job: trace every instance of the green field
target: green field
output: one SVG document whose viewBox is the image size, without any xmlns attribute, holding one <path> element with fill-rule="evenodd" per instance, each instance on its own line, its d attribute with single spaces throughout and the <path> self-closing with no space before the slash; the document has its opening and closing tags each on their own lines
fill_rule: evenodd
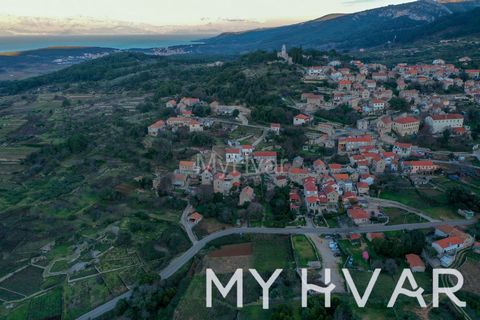
<svg viewBox="0 0 480 320">
<path fill-rule="evenodd" d="M 40 290 L 43 280 L 42 274 L 44 270 L 37 267 L 30 266 L 8 278 L 0 283 L 0 286 L 5 288 L 28 296 Z"/>
<path fill-rule="evenodd" d="M 27 304 L 22 304 L 14 309 L 7 315 L 5 319 L 8 320 L 24 320 L 28 319 L 29 311 L 29 305 Z"/>
<path fill-rule="evenodd" d="M 65 260 L 59 260 L 54 263 L 50 271 L 53 272 L 57 272 L 66 271 L 69 267 L 69 262 Z"/>
<path fill-rule="evenodd" d="M 438 190 L 430 189 L 414 190 L 416 189 L 407 188 L 409 189 L 399 189 L 395 191 L 383 192 L 379 196 L 384 199 L 396 201 L 401 203 L 426 212 L 432 218 L 445 220 L 454 219 L 459 219 L 455 209 L 450 206 L 444 193 Z"/>
<path fill-rule="evenodd" d="M 386 306 L 391 295 L 397 283 L 400 273 L 399 273 L 393 276 L 393 277 L 385 273 L 381 273 L 373 289 L 369 302 L 367 306 L 371 303 L 381 303 Z M 359 271 L 351 272 L 350 272 L 359 292 L 364 292 L 370 280 L 373 273 L 369 272 Z M 415 273 L 414 275 L 418 285 L 425 289 L 425 294 L 431 293 L 432 284 L 431 275 L 428 273 Z M 404 287 L 409 288 L 408 282 L 406 282 Z"/>
<path fill-rule="evenodd" d="M 401 209 L 395 208 L 382 208 L 385 214 L 389 217 L 389 221 L 388 225 L 408 224 L 413 223 L 419 223 L 426 222 L 426 220 L 419 216 L 413 213 L 408 212 Z"/>
<path fill-rule="evenodd" d="M 37 297 L 31 300 L 29 308 L 29 320 L 55 319 L 61 317 L 62 311 L 62 291 L 61 287 L 56 289 L 52 290 L 47 293 Z"/>
<path fill-rule="evenodd" d="M 297 266 L 301 268 L 307 268 L 309 262 L 318 261 L 317 255 L 314 248 L 311 243 L 306 236 L 302 235 L 296 235 L 291 237 L 296 259 L 298 264 Z"/>
<path fill-rule="evenodd" d="M 293 259 L 289 237 L 261 236 L 255 236 L 254 249 L 253 247 L 254 267 L 260 272 L 265 272 L 272 271 L 279 268 L 284 269 L 289 268 L 292 264 Z"/>
</svg>

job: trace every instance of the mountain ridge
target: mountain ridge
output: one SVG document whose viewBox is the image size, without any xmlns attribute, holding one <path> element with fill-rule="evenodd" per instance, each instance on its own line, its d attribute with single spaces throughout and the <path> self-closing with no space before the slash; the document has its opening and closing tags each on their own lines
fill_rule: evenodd
<svg viewBox="0 0 480 320">
<path fill-rule="evenodd" d="M 269 50 L 280 47 L 283 43 L 289 46 L 299 46 L 318 49 L 350 49 L 372 47 L 391 42 L 395 42 L 398 37 L 418 30 L 444 17 L 468 12 L 480 6 L 480 0 L 472 0 L 457 2 L 442 3 L 430 0 L 421 0 L 398 5 L 393 5 L 339 16 L 324 20 L 320 18 L 300 23 L 285 26 L 252 30 L 239 33 L 223 33 L 217 36 L 203 40 L 204 44 L 197 47 L 198 52 L 213 52 L 218 51 L 232 53 L 241 53 L 259 49 Z"/>
</svg>

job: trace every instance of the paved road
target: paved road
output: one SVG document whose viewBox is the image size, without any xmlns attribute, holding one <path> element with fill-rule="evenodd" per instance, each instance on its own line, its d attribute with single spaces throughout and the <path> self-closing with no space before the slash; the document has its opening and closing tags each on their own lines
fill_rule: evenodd
<svg viewBox="0 0 480 320">
<path fill-rule="evenodd" d="M 239 122 L 232 121 L 219 119 L 217 118 L 210 118 L 215 122 L 229 124 L 241 126 L 253 128 L 262 129 L 268 129 L 270 128 L 266 126 L 247 124 L 243 124 Z"/>
<path fill-rule="evenodd" d="M 432 228 L 442 225 L 460 226 L 465 225 L 470 225 L 476 223 L 475 219 L 470 220 L 461 220 L 437 222 L 433 222 L 410 224 L 386 226 L 382 225 L 373 225 L 360 227 L 338 228 L 318 228 L 314 227 L 292 228 L 252 228 L 244 227 L 227 229 L 211 234 L 195 243 L 192 247 L 181 255 L 171 261 L 169 265 L 160 272 L 160 276 L 164 279 L 168 278 L 174 274 L 181 268 L 211 241 L 230 235 L 237 234 L 272 234 L 285 235 L 304 234 L 308 235 L 331 234 L 346 234 L 353 233 L 384 232 L 388 231 L 409 230 Z M 86 320 L 93 319 L 107 312 L 113 310 L 118 300 L 129 297 L 132 291 L 131 290 L 109 301 L 77 319 L 78 320 Z"/>
<path fill-rule="evenodd" d="M 456 166 L 464 167 L 473 169 L 480 170 L 480 168 L 479 166 L 475 166 L 468 163 L 459 162 L 447 161 L 433 160 L 434 163 L 443 164 L 449 165 Z"/>
<path fill-rule="evenodd" d="M 252 146 L 255 147 L 263 141 L 267 135 L 269 131 L 270 130 L 264 129 L 261 136 L 252 143 Z"/>
<path fill-rule="evenodd" d="M 122 299 L 126 299 L 130 297 L 133 291 L 129 290 L 121 295 L 109 301 L 102 305 L 83 315 L 77 318 L 76 320 L 87 320 L 94 319 L 114 309 L 118 301 Z"/>
<path fill-rule="evenodd" d="M 406 230 L 425 229 L 445 225 L 457 226 L 474 224 L 477 220 L 473 219 L 471 220 L 462 220 L 440 221 L 421 223 L 397 225 L 386 226 L 382 225 L 370 225 L 359 227 L 337 228 L 328 228 L 324 227 L 318 228 L 313 227 L 295 228 L 261 228 L 263 227 L 251 228 L 245 227 L 226 229 L 212 234 L 200 240 L 184 253 L 178 257 L 172 260 L 168 266 L 160 272 L 160 276 L 165 279 L 170 277 L 210 242 L 219 238 L 235 234 L 274 234 L 283 235 L 306 234 L 340 234 L 359 233 L 380 232 Z"/>
<path fill-rule="evenodd" d="M 191 242 L 194 244 L 198 241 L 197 238 L 192 229 L 192 225 L 189 223 L 188 218 L 189 214 L 193 212 L 193 207 L 189 203 L 186 208 L 183 211 L 181 216 L 181 220 L 180 222 L 182 226 L 186 232 Z"/>
</svg>

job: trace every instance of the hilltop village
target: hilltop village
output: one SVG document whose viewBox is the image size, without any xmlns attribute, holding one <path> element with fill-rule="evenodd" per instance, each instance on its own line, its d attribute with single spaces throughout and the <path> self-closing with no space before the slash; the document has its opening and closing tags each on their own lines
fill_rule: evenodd
<svg viewBox="0 0 480 320">
<path fill-rule="evenodd" d="M 0 246 L 2 250 L 0 286 L 0 319 L 186 319 L 310 320 L 315 319 L 476 319 L 480 313 L 478 272 L 480 257 L 480 149 L 480 61 L 476 52 L 451 50 L 454 43 L 432 55 L 431 46 L 444 48 L 441 43 L 426 43 L 423 47 L 396 49 L 381 61 L 384 51 L 347 53 L 284 47 L 277 51 L 257 51 L 235 57 L 175 55 L 116 52 L 45 76 L 0 83 Z M 465 280 L 458 297 L 467 302 L 467 308 L 456 308 L 444 294 L 439 308 L 431 308 L 433 268 L 454 268 L 461 272 Z M 235 296 L 221 297 L 215 290 L 213 308 L 205 308 L 205 269 L 213 269 L 223 285 L 240 268 L 244 268 L 245 308 L 236 308 Z M 403 270 L 410 268 L 424 293 L 429 308 L 421 308 L 413 298 L 402 297 L 394 308 L 385 308 Z M 332 308 L 324 308 L 323 296 L 309 293 L 308 308 L 299 308 L 302 269 L 307 269 L 308 283 L 325 286 L 325 269 L 331 270 L 331 279 L 337 286 L 332 297 Z M 365 291 L 375 269 L 382 269 L 365 309 L 356 306 L 342 269 L 348 269 L 360 293 Z M 247 269 L 256 269 L 267 280 L 277 268 L 284 270 L 272 286 L 270 310 L 262 310 L 262 291 Z M 456 279 L 442 275 L 441 287 L 455 286 Z M 478 42 L 463 40 L 465 48 L 478 48 Z"/>
<path fill-rule="evenodd" d="M 456 152 L 448 150 L 449 141 L 464 144 L 475 136 L 465 118 L 465 112 L 456 106 L 463 101 L 480 102 L 480 70 L 459 68 L 440 59 L 436 59 L 430 64 L 398 64 L 389 69 L 386 65 L 355 60 L 348 63 L 332 60 L 326 65 L 300 67 L 305 83 L 320 84 L 315 91 L 303 93 L 289 105 L 296 113 L 290 124 L 251 122 L 251 110 L 241 105 L 225 105 L 220 101 L 206 102 L 194 97 L 172 98 L 165 102 L 165 108 L 171 109 L 175 115 L 165 120 L 159 120 L 148 127 L 148 135 L 155 137 L 166 131 L 209 132 L 227 129 L 235 138 L 229 138 L 222 147 L 215 145 L 211 148 L 199 148 L 196 156 L 180 161 L 174 172 L 157 174 L 153 187 L 161 193 L 167 179 L 175 190 L 181 190 L 193 197 L 210 193 L 239 208 L 246 208 L 251 215 L 235 216 L 234 225 L 262 225 L 267 192 L 288 202 L 288 216 L 285 220 L 287 226 L 360 226 L 387 225 L 391 218 L 383 207 L 397 207 L 418 214 L 421 221 L 437 221 L 437 217 L 427 216 L 394 202 L 380 199 L 382 188 L 378 186 L 389 179 L 403 179 L 415 186 L 442 187 L 435 182 L 440 179 L 461 179 L 456 175 L 452 175 L 448 167 L 449 162 L 468 168 L 467 158 L 479 160 L 480 154 L 477 146 Z M 434 266 L 448 267 L 454 263 L 456 251 L 478 245 L 471 235 L 449 226 L 441 226 L 436 231 L 437 239 L 430 242 L 433 253 L 425 256 Z M 301 146 L 297 146 L 301 153 L 285 159 L 280 143 L 283 134 L 293 128 L 301 128 L 305 136 Z M 187 213 L 188 228 L 193 228 L 202 221 L 205 215 L 214 216 L 201 201 L 198 208 L 193 207 Z M 321 117 L 348 107 L 356 120 L 353 125 L 347 125 Z M 472 219 L 476 213 L 470 209 L 458 206 L 458 218 Z M 427 138 L 433 141 L 441 141 L 447 150 L 433 150 L 424 145 Z M 285 63 L 293 64 L 284 46 L 277 56 Z M 413 264 L 423 265 L 422 257 L 409 255 L 405 258 Z M 315 150 L 332 150 L 327 156 L 315 156 Z M 209 116 L 195 116 L 202 109 L 209 109 Z M 472 59 L 464 56 L 457 62 L 468 64 Z M 383 233 L 371 233 L 368 238 L 382 237 Z M 432 88 L 440 88 L 445 94 L 432 93 Z M 243 128 L 244 136 L 233 134 Z M 352 234 L 352 239 L 358 239 L 358 235 Z M 259 135 L 249 134 L 249 129 Z"/>
</svg>

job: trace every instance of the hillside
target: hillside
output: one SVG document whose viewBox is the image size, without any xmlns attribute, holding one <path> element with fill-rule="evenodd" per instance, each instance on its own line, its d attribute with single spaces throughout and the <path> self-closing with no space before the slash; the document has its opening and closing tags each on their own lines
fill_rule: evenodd
<svg viewBox="0 0 480 320">
<path fill-rule="evenodd" d="M 448 18 L 452 18 L 455 22 L 461 21 L 456 16 L 467 13 L 473 9 L 480 6 L 480 0 L 473 0 L 453 3 L 440 3 L 432 1 L 418 1 L 400 5 L 384 7 L 357 13 L 335 17 L 328 19 L 318 19 L 299 24 L 275 28 L 256 30 L 239 33 L 227 33 L 205 40 L 204 44 L 197 48 L 198 52 L 203 53 L 221 52 L 226 53 L 235 53 L 260 49 L 271 49 L 278 48 L 283 44 L 290 46 L 299 46 L 320 49 L 350 49 L 372 47 L 397 41 L 398 38 L 407 39 L 409 35 L 415 34 L 427 27 L 432 31 L 424 36 L 430 36 L 443 30 L 439 28 L 449 26 Z M 457 34 L 464 35 L 480 31 L 480 25 L 472 20 L 473 24 L 473 30 L 469 27 L 464 31 L 458 29 Z M 441 25 L 434 25 L 440 18 L 444 18 Z"/>
</svg>

